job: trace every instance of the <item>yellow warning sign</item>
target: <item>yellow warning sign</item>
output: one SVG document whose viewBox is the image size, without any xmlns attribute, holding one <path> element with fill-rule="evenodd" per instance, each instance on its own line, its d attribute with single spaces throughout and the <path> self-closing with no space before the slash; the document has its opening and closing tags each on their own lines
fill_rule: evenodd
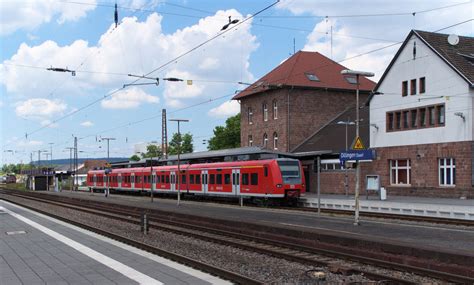
<svg viewBox="0 0 474 285">
<path fill-rule="evenodd" d="M 352 149 L 355 150 L 362 150 L 366 149 L 360 137 L 356 137 L 352 146 Z"/>
</svg>

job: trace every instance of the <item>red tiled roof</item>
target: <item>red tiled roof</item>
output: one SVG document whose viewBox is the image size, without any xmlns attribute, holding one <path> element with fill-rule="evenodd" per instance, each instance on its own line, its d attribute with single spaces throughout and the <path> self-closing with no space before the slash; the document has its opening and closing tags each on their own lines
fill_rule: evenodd
<svg viewBox="0 0 474 285">
<path fill-rule="evenodd" d="M 313 52 L 299 51 L 281 64 L 241 92 L 232 98 L 235 99 L 240 99 L 247 96 L 265 91 L 274 88 L 288 86 L 292 86 L 314 88 L 325 88 L 347 90 L 356 90 L 356 85 L 348 82 L 340 72 L 347 68 L 337 63 L 317 52 Z M 364 77 L 360 77 L 360 90 L 365 91 L 371 91 L 375 86 L 374 82 Z M 308 79 L 307 74 L 314 74 L 320 81 L 312 81 Z"/>
</svg>

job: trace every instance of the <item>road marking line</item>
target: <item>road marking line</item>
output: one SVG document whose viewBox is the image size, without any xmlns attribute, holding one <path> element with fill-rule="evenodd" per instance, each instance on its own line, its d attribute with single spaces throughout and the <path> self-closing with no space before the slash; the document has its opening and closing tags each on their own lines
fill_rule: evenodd
<svg viewBox="0 0 474 285">
<path fill-rule="evenodd" d="M 100 253 L 63 235 L 41 225 L 6 208 L 0 206 L 0 208 L 14 217 L 31 226 L 42 232 L 63 243 L 99 262 L 133 280 L 141 284 L 151 284 L 162 285 L 163 283 L 144 274 L 126 265 Z"/>
<path fill-rule="evenodd" d="M 204 280 L 212 284 L 219 285 L 228 285 L 232 284 L 232 283 L 215 276 L 209 274 L 187 266 L 162 257 L 156 255 L 131 246 L 115 240 L 109 238 L 84 229 L 36 212 L 29 209 L 18 206 L 5 201 L 0 201 L 15 207 L 16 207 L 46 219 L 61 225 L 72 229 L 80 232 L 87 235 L 108 243 L 118 247 L 149 259 L 164 265 L 180 271 L 199 279 Z M 0 209 L 2 208 L 0 205 Z"/>
</svg>

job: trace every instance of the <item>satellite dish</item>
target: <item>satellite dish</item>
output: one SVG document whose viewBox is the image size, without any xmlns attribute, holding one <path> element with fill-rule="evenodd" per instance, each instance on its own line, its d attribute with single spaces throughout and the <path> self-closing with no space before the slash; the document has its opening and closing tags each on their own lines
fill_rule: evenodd
<svg viewBox="0 0 474 285">
<path fill-rule="evenodd" d="M 450 35 L 449 35 L 447 40 L 450 45 L 455 46 L 459 43 L 459 36 L 455 35 L 456 34 L 452 34 Z"/>
</svg>

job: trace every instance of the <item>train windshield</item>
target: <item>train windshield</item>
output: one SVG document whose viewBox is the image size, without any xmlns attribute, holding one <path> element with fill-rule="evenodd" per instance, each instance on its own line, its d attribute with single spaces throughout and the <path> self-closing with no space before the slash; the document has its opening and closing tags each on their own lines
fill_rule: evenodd
<svg viewBox="0 0 474 285">
<path fill-rule="evenodd" d="M 301 182 L 301 175 L 300 171 L 299 162 L 297 161 L 290 161 L 284 160 L 286 161 L 278 161 L 278 165 L 279 165 L 283 180 L 284 185 L 285 184 L 300 184 Z"/>
</svg>

